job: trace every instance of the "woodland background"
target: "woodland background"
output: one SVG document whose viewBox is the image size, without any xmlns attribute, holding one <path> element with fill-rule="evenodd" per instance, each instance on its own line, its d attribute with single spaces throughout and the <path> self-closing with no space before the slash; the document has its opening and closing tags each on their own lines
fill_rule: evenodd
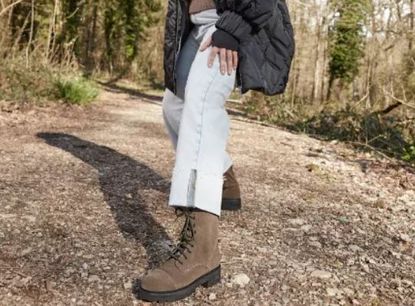
<svg viewBox="0 0 415 306">
<path fill-rule="evenodd" d="M 295 31 L 297 48 L 287 91 L 283 96 L 270 97 L 254 92 L 241 96 L 236 90 L 232 97 L 237 109 L 246 116 L 326 139 L 346 141 L 362 149 L 375 151 L 384 156 L 395 157 L 410 163 L 415 162 L 415 61 L 414 0 L 292 0 L 288 2 Z M 27 104 L 51 101 L 82 105 L 93 101 L 99 92 L 99 83 L 116 84 L 141 91 L 161 94 L 163 89 L 163 45 L 164 19 L 167 1 L 153 0 L 0 0 L 0 106 L 5 110 Z"/>
</svg>

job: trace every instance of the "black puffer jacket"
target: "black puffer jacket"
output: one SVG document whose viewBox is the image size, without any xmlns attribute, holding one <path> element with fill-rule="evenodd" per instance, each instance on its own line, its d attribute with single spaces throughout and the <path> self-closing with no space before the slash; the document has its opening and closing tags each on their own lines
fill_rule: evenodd
<svg viewBox="0 0 415 306">
<path fill-rule="evenodd" d="M 288 77 L 295 48 L 294 35 L 287 6 L 284 0 L 215 0 L 217 12 L 220 18 L 216 23 L 216 27 L 234 36 L 239 42 L 239 63 L 237 71 L 237 84 L 243 94 L 250 90 L 260 91 L 267 95 L 274 95 L 284 92 L 288 81 Z M 164 56 L 165 86 L 176 94 L 176 84 L 175 75 L 177 59 L 182 46 L 192 28 L 188 12 L 188 0 L 169 0 L 165 26 Z"/>
</svg>

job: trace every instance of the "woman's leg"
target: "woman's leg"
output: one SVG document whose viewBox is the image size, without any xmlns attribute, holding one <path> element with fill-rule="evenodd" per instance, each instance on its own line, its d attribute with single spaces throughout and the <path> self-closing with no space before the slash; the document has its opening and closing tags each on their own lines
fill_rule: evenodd
<svg viewBox="0 0 415 306">
<path fill-rule="evenodd" d="M 190 35 L 184 46 L 178 65 L 178 85 L 186 80 L 183 93 L 178 90 L 178 94 L 182 93 L 184 97 L 181 119 L 179 124 L 167 114 L 178 113 L 178 101 L 166 95 L 164 106 L 167 122 L 170 127 L 179 126 L 178 138 L 172 136 L 173 142 L 176 142 L 176 161 L 173 173 L 169 204 L 173 206 L 180 206 L 198 208 L 215 214 L 220 215 L 223 179 L 223 173 L 229 165 L 224 165 L 227 158 L 226 147 L 229 130 L 229 120 L 225 107 L 225 102 L 234 88 L 235 80 L 235 71 L 230 75 L 220 73 L 219 57 L 215 59 L 214 64 L 210 69 L 207 65 L 210 48 L 202 52 L 198 51 L 201 42 L 216 29 L 213 22 L 210 26 L 204 27 L 205 31 L 199 37 Z M 171 106 L 171 110 L 166 109 Z"/>
<path fill-rule="evenodd" d="M 185 101 L 185 92 L 192 64 L 198 52 L 199 45 L 208 28 L 214 27 L 214 23 L 199 25 L 199 31 L 193 31 L 183 46 L 180 53 L 177 65 L 177 96 L 166 87 L 162 102 L 162 109 L 164 122 L 170 137 L 174 150 L 176 150 L 179 136 L 179 130 Z M 223 163 L 223 172 L 225 173 L 233 164 L 232 160 L 228 153 L 225 150 L 225 155 Z M 201 69 L 199 73 L 204 73 Z M 209 52 L 206 49 L 204 53 Z M 206 63 L 206 69 L 207 67 L 207 61 Z"/>
<path fill-rule="evenodd" d="M 184 105 L 184 100 L 175 95 L 169 89 L 165 89 L 164 96 L 163 95 L 162 105 L 163 119 L 171 141 L 175 151 L 177 147 L 178 136 L 181 118 Z M 229 154 L 226 151 L 224 162 L 224 168 L 223 172 L 225 172 L 234 164 Z"/>
<path fill-rule="evenodd" d="M 191 294 L 199 285 L 211 286 L 220 281 L 221 267 L 218 240 L 218 229 L 223 179 L 223 164 L 226 154 L 225 150 L 229 127 L 229 120 L 224 105 L 234 86 L 235 72 L 230 75 L 222 75 L 219 71 L 219 59 L 217 58 L 212 68 L 207 67 L 209 50 L 198 52 L 201 40 L 215 30 L 213 22 L 211 27 L 197 27 L 195 36 L 190 35 L 184 46 L 183 54 L 193 54 L 193 58 L 184 56 L 178 69 L 182 82 L 186 77 L 187 81 L 183 91 L 183 103 L 171 93 L 166 92 L 163 110 L 165 120 L 173 141 L 176 145 L 176 160 L 173 176 L 169 204 L 173 206 L 185 206 L 180 210 L 185 216 L 184 226 L 181 233 L 180 241 L 168 260 L 159 267 L 150 271 L 140 281 L 139 296 L 144 300 L 161 302 L 178 300 Z M 181 111 L 181 117 L 177 116 Z"/>
<path fill-rule="evenodd" d="M 178 134 L 184 103 L 183 99 L 180 98 L 168 89 L 166 87 L 164 94 L 162 102 L 162 110 L 164 122 L 172 143 L 174 150 L 176 150 L 178 138 Z"/>
</svg>

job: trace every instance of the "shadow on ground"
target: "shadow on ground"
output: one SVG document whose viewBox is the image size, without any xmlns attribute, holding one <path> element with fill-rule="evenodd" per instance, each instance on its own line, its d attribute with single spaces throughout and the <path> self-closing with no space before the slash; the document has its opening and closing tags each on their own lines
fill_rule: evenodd
<svg viewBox="0 0 415 306">
<path fill-rule="evenodd" d="M 126 87 L 113 83 L 97 82 L 101 85 L 107 90 L 111 92 L 118 93 L 125 93 L 129 95 L 140 99 L 141 101 L 153 104 L 161 105 L 163 100 L 163 96 L 147 94 L 138 90 Z M 243 118 L 247 118 L 246 114 L 242 111 L 234 109 L 227 107 L 227 113 L 235 117 Z"/>
<path fill-rule="evenodd" d="M 163 255 L 160 249 L 162 245 L 171 244 L 171 240 L 165 230 L 154 218 L 148 210 L 152 203 L 147 203 L 141 191 L 151 189 L 166 193 L 170 183 L 146 165 L 116 151 L 108 147 L 99 145 L 72 135 L 61 133 L 44 133 L 36 134 L 48 144 L 70 153 L 77 158 L 93 167 L 98 171 L 100 187 L 106 202 L 109 206 L 121 231 L 126 238 L 132 237 L 142 244 L 147 253 L 149 268 L 158 263 Z"/>
<path fill-rule="evenodd" d="M 159 104 L 162 102 L 163 96 L 147 94 L 135 89 L 130 88 L 126 87 L 113 83 L 101 82 L 97 82 L 101 85 L 107 90 L 111 92 L 120 93 L 120 92 L 128 94 L 131 96 L 136 97 L 147 102 L 156 103 L 154 104 Z"/>
</svg>

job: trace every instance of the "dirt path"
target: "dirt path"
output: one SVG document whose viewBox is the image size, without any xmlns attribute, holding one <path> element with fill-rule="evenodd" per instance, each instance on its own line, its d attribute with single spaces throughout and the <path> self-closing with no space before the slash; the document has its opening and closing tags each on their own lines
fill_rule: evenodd
<svg viewBox="0 0 415 306">
<path fill-rule="evenodd" d="M 163 126 L 160 106 L 123 93 L 103 92 L 100 103 L 85 110 L 61 107 L 0 114 L 0 305 L 125 305 L 140 304 L 132 294 L 132 281 L 161 259 L 181 225 L 166 206 L 170 174 L 174 156 Z M 209 290 L 201 289 L 192 297 L 177 304 L 203 305 L 415 305 L 415 175 L 413 170 L 397 168 L 385 161 L 376 161 L 372 157 L 354 152 L 338 144 L 321 142 L 305 136 L 241 121 L 233 118 L 229 148 L 242 186 L 244 207 L 241 213 L 223 213 L 221 225 L 221 247 L 223 254 L 223 279 L 221 284 Z"/>
</svg>

